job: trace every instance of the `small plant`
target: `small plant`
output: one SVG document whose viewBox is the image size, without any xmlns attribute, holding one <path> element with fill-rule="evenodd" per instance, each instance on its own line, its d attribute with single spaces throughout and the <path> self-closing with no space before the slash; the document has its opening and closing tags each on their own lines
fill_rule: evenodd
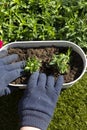
<svg viewBox="0 0 87 130">
<path fill-rule="evenodd" d="M 69 48 L 66 54 L 62 53 L 58 55 L 54 54 L 52 58 L 52 61 L 48 64 L 53 65 L 57 66 L 56 67 L 59 71 L 59 73 L 63 74 L 68 72 L 69 67 L 69 63 L 70 59 L 71 49 Z"/>
<path fill-rule="evenodd" d="M 24 69 L 27 73 L 28 72 L 32 73 L 39 70 L 41 66 L 41 61 L 36 58 L 37 57 L 31 57 L 33 58 L 28 58 L 27 62 L 26 60 L 26 65 Z"/>
</svg>

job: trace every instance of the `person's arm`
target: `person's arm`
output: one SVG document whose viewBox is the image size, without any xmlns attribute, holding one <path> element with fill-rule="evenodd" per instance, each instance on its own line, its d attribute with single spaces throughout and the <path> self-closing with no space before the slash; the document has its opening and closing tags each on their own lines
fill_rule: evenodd
<svg viewBox="0 0 87 130">
<path fill-rule="evenodd" d="M 20 125 L 20 130 L 46 130 L 50 122 L 53 115 L 54 109 L 55 109 L 57 100 L 59 96 L 60 92 L 62 88 L 63 80 L 63 76 L 59 76 L 55 84 L 55 81 L 53 76 L 48 76 L 48 77 L 43 73 L 36 72 L 32 74 L 28 82 L 27 89 L 25 91 L 24 95 L 20 101 L 19 104 L 19 109 Z"/>
<path fill-rule="evenodd" d="M 20 128 L 20 130 L 40 130 L 42 129 L 31 127 L 24 127 Z"/>
</svg>

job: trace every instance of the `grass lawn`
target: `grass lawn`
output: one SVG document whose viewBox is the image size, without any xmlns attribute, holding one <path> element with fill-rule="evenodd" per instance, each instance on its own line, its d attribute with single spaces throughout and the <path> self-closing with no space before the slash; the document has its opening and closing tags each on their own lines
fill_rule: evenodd
<svg viewBox="0 0 87 130">
<path fill-rule="evenodd" d="M 85 74 L 81 80 L 72 87 L 62 91 L 58 101 L 57 106 L 55 110 L 53 118 L 48 128 L 48 130 L 87 130 L 87 74 Z M 8 96 L 4 97 L 0 97 L 0 130 L 19 130 L 18 123 L 19 122 L 18 115 L 18 110 L 17 112 L 18 107 L 18 103 L 20 99 L 23 94 L 23 91 L 21 90 L 17 90 L 17 91 Z"/>
</svg>

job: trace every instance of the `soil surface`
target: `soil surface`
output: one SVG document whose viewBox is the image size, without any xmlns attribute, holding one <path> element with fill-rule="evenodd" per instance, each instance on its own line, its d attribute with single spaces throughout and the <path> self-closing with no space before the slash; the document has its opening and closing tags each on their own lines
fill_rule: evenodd
<svg viewBox="0 0 87 130">
<path fill-rule="evenodd" d="M 49 63 L 52 58 L 53 53 L 54 54 L 58 54 L 62 52 L 62 53 L 66 53 L 68 48 L 65 47 L 61 48 L 57 48 L 53 46 L 53 47 L 36 48 L 23 48 L 25 49 L 21 48 L 9 48 L 8 53 L 9 54 L 14 54 L 14 53 L 19 55 L 19 57 L 18 61 L 25 60 L 29 59 L 28 58 L 28 57 L 32 57 L 34 56 L 41 60 L 42 62 L 42 67 L 40 68 L 40 72 L 43 72 L 47 74 L 48 75 L 53 75 L 55 78 L 56 80 L 59 75 L 60 75 L 57 69 L 56 68 L 51 66 L 52 67 L 49 67 Z M 83 67 L 83 62 L 80 56 L 74 51 L 72 51 L 71 54 L 71 58 L 70 62 L 69 66 L 70 64 L 69 72 L 64 74 L 64 82 L 67 83 L 72 81 L 79 77 L 82 71 Z M 17 79 L 13 82 L 11 83 L 19 84 L 21 83 L 26 84 L 31 74 L 29 73 L 24 73 L 24 76 L 20 78 Z"/>
</svg>

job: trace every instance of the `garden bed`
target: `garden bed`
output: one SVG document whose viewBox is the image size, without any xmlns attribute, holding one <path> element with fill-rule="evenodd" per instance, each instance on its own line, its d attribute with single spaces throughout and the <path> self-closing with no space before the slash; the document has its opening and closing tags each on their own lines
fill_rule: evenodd
<svg viewBox="0 0 87 130">
<path fill-rule="evenodd" d="M 53 46 L 51 47 L 35 48 L 9 48 L 8 53 L 11 54 L 15 53 L 19 55 L 19 57 L 18 61 L 24 60 L 26 61 L 30 56 L 30 58 L 35 56 L 36 57 L 40 60 L 42 61 L 42 65 L 40 69 L 40 72 L 43 72 L 47 74 L 48 75 L 53 75 L 55 78 L 56 79 L 60 74 L 56 68 L 51 66 L 49 66 L 49 62 L 51 61 L 53 54 L 55 54 L 66 53 L 68 48 L 66 47 L 59 47 L 57 48 Z M 79 54 L 78 54 L 74 51 L 72 49 L 71 56 L 70 65 L 68 73 L 65 73 L 64 76 L 64 82 L 67 83 L 72 81 L 79 77 L 83 69 L 83 62 Z M 26 84 L 31 74 L 30 73 L 26 73 L 26 72 L 23 74 L 25 75 L 20 78 L 17 79 L 12 83 L 17 84 Z"/>
</svg>

